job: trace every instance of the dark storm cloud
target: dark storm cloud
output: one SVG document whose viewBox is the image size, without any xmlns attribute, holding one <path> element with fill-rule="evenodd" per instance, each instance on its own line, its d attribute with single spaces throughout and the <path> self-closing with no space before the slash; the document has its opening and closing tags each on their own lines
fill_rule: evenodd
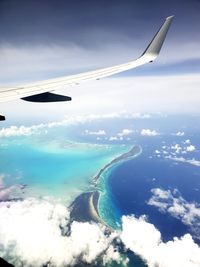
<svg viewBox="0 0 200 267">
<path fill-rule="evenodd" d="M 136 58 L 143 52 L 151 38 L 166 17 L 174 13 L 175 19 L 163 48 L 162 53 L 155 65 L 149 65 L 128 74 L 147 74 L 177 72 L 198 72 L 200 68 L 200 52 L 199 48 L 200 36 L 196 33 L 200 32 L 200 1 L 194 0 L 177 0 L 173 1 L 155 0 L 148 1 L 144 0 L 68 0 L 0 0 L 0 79 L 1 83 L 12 83 L 43 79 L 109 66 L 127 61 Z M 177 66 L 177 62 L 182 64 Z"/>
<path fill-rule="evenodd" d="M 88 0 L 58 1 L 54 0 L 32 1 L 22 0 L 18 1 L 12 0 L 2 0 L 0 3 L 0 22 L 1 42 L 26 42 L 24 43 L 35 42 L 45 43 L 49 42 L 58 43 L 62 42 L 77 43 L 87 47 L 96 44 L 101 44 L 105 43 L 105 36 L 108 43 L 114 38 L 115 41 L 122 36 L 132 37 L 132 39 L 143 38 L 149 24 L 159 25 L 160 21 L 167 16 L 173 14 L 177 16 L 177 27 L 180 31 L 183 26 L 186 33 L 190 35 L 191 31 L 198 30 L 199 16 L 200 6 L 200 2 L 196 0 L 188 0 L 166 1 L 154 0 L 150 1 L 144 0 L 139 1 L 129 0 L 104 0 L 98 1 Z"/>
</svg>

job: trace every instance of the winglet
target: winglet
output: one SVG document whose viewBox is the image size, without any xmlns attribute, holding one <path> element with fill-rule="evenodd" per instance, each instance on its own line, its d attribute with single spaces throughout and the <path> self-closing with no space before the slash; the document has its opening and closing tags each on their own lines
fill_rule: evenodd
<svg viewBox="0 0 200 267">
<path fill-rule="evenodd" d="M 172 22 L 174 16 L 168 16 L 165 21 L 160 28 L 146 49 L 141 56 L 149 56 L 153 59 L 150 61 L 153 61 L 158 55 L 164 42 L 166 36 Z"/>
</svg>

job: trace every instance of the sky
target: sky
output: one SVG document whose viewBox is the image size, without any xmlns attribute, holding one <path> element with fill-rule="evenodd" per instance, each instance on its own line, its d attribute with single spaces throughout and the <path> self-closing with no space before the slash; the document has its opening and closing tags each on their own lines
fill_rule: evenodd
<svg viewBox="0 0 200 267">
<path fill-rule="evenodd" d="M 125 110 L 137 112 L 160 112 L 199 113 L 198 108 L 200 96 L 199 91 L 200 50 L 199 48 L 200 38 L 197 34 L 200 30 L 200 1 L 194 0 L 158 1 L 108 0 L 95 1 L 89 0 L 61 1 L 49 0 L 51 1 L 0 0 L 0 7 L 0 83 L 2 88 L 9 86 L 56 77 L 69 74 L 82 72 L 125 62 L 139 57 L 145 49 L 151 39 L 165 18 L 170 15 L 176 15 L 161 53 L 157 60 L 153 63 L 98 82 L 92 82 L 71 88 L 61 88 L 64 94 L 72 96 L 73 100 L 71 103 L 50 104 L 33 104 L 17 101 L 1 104 L 1 113 L 7 115 L 9 121 L 1 125 L 37 122 L 47 120 L 60 119 L 67 115 L 98 113 L 120 110 Z"/>
<path fill-rule="evenodd" d="M 1 135 L 33 130 L 42 127 L 46 129 L 57 124 L 52 122 L 66 120 L 74 117 L 78 122 L 93 118 L 106 118 L 105 113 L 117 118 L 119 114 L 133 113 L 138 114 L 160 113 L 169 114 L 199 114 L 200 90 L 200 48 L 200 0 L 194 0 L 137 0 L 39 0 L 0 0 L 0 87 L 4 88 L 8 86 L 21 84 L 99 68 L 121 63 L 134 59 L 140 56 L 166 17 L 171 15 L 175 17 L 160 55 L 155 62 L 116 76 L 98 81 L 90 82 L 71 88 L 61 88 L 57 91 L 72 97 L 72 102 L 51 104 L 28 103 L 21 100 L 0 104 L 0 113 L 6 116 L 7 120 L 0 125 Z M 6 202 L 0 202 L 1 215 L 0 228 L 0 237 L 4 246 L 0 246 L 0 254 L 6 258 L 15 258 L 19 267 L 22 261 L 34 266 L 40 266 L 50 260 L 58 266 L 62 267 L 67 264 L 74 265 L 80 259 L 90 263 L 100 255 L 104 256 L 104 262 L 119 258 L 119 253 L 113 246 L 113 239 L 120 238 L 126 248 L 137 253 L 151 266 L 163 266 L 163 258 L 166 266 L 194 267 L 200 264 L 200 248 L 194 242 L 189 234 L 174 239 L 168 242 L 162 241 L 161 233 L 144 217 L 139 218 L 123 216 L 122 221 L 122 230 L 105 237 L 103 227 L 95 224 L 73 222 L 71 234 L 66 238 L 67 229 L 66 224 L 69 220 L 69 212 L 65 206 L 43 199 L 26 199 L 20 202 L 10 201 L 8 206 Z M 195 216 L 200 214 L 200 208 L 180 197 L 174 196 L 173 192 L 155 188 L 149 201 L 151 205 L 160 207 L 166 196 L 171 201 L 174 214 L 178 217 L 185 215 Z M 10 188 L 6 189 L 4 183 L 5 176 L 0 173 L 0 194 L 9 193 Z M 142 135 L 147 136 L 153 136 L 158 134 L 145 128 Z M 13 250 L 9 243 L 18 240 Z M 199 164 L 199 161 L 192 160 L 191 164 Z M 94 244 L 92 236 L 99 241 Z M 173 158 L 182 162 L 183 158 Z M 20 127 L 9 127 L 12 124 Z M 37 242 L 39 236 L 42 242 Z M 84 233 L 84 238 L 79 238 Z"/>
</svg>

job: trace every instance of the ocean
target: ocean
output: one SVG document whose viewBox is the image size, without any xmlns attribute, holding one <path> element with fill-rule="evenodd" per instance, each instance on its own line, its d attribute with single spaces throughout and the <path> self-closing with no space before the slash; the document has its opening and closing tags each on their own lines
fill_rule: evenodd
<svg viewBox="0 0 200 267">
<path fill-rule="evenodd" d="M 196 243 L 200 244 L 200 233 L 196 231 L 195 223 L 200 226 L 199 217 L 194 221 L 192 225 L 186 224 L 180 216 L 173 216 L 168 212 L 161 210 L 154 205 L 150 205 L 149 201 L 152 197 L 154 189 L 158 188 L 168 192 L 178 199 L 187 204 L 195 203 L 199 208 L 200 198 L 200 177 L 199 166 L 188 162 L 194 159 L 198 162 L 200 157 L 199 142 L 199 127 L 196 118 L 179 120 L 176 118 L 171 120 L 166 118 L 140 119 L 136 120 L 130 119 L 115 119 L 113 123 L 105 120 L 85 123 L 71 127 L 63 126 L 53 128 L 27 136 L 23 135 L 19 136 L 1 137 L 0 142 L 0 180 L 3 176 L 4 188 L 19 184 L 24 186 L 23 192 L 12 195 L 9 198 L 46 197 L 60 199 L 64 205 L 68 206 L 77 196 L 84 192 L 96 190 L 91 182 L 93 177 L 107 164 L 115 158 L 128 151 L 135 145 L 141 146 L 143 152 L 135 158 L 121 162 L 110 167 L 103 172 L 98 182 L 97 187 L 101 193 L 98 205 L 99 213 L 102 219 L 114 229 L 121 229 L 121 216 L 133 214 L 138 217 L 145 214 L 149 222 L 155 225 L 161 233 L 163 242 L 171 240 L 175 237 L 180 237 L 187 233 L 191 234 Z M 130 261 L 128 266 L 146 266 L 140 258 L 129 251 L 127 255 Z M 157 129 L 158 134 L 154 136 L 142 136 L 141 131 L 144 126 L 148 129 Z M 129 134 L 122 136 L 123 129 L 130 129 Z M 194 151 L 186 151 L 189 146 L 195 146 Z M 102 136 L 97 134 L 99 130 L 106 131 Z M 110 266 L 116 267 L 121 265 L 113 262 Z M 180 136 L 176 135 L 180 131 L 185 133 Z M 176 158 L 183 159 L 177 162 Z M 159 125 L 159 130 L 155 127 Z"/>
<path fill-rule="evenodd" d="M 192 228 L 182 222 L 180 218 L 176 218 L 164 212 L 160 212 L 158 208 L 148 204 L 149 199 L 153 196 L 151 190 L 155 188 L 160 188 L 163 190 L 175 191 L 176 195 L 177 196 L 182 198 L 189 203 L 200 203 L 200 196 L 199 192 L 200 184 L 200 178 L 199 167 L 191 164 L 181 162 L 177 162 L 167 158 L 158 158 L 152 155 L 151 144 L 142 150 L 142 152 L 139 156 L 135 158 L 114 166 L 102 175 L 101 180 L 101 186 L 104 190 L 101 196 L 99 205 L 100 213 L 104 220 L 111 226 L 115 228 L 120 228 L 122 215 L 129 215 L 133 214 L 138 217 L 145 214 L 147 217 L 149 222 L 154 224 L 158 228 L 162 235 L 163 241 L 167 241 L 172 240 L 175 236 L 180 237 L 187 233 L 191 233 L 191 234 L 198 244 L 199 242 L 199 237 L 193 232 Z"/>
</svg>

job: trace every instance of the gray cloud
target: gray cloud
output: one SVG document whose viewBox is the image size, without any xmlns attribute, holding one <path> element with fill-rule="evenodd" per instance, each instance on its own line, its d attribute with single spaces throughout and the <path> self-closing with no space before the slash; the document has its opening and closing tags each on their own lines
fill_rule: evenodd
<svg viewBox="0 0 200 267">
<path fill-rule="evenodd" d="M 56 76 L 119 63 L 139 56 L 143 51 L 165 17 L 173 13 L 177 16 L 171 28 L 161 56 L 158 60 L 155 65 L 143 70 L 148 73 L 157 72 L 161 66 L 165 69 L 166 65 L 181 62 L 183 66 L 188 66 L 188 60 L 200 60 L 199 44 L 200 39 L 196 33 L 199 32 L 199 24 L 197 18 L 199 18 L 199 3 L 196 1 L 183 1 L 177 0 L 172 2 L 160 1 L 155 0 L 150 3 L 143 0 L 139 2 L 129 1 L 95 1 L 88 0 L 83 2 L 79 0 L 74 2 L 64 1 L 28 1 L 21 0 L 19 5 L 14 1 L 1 1 L 0 6 L 0 29 L 1 33 L 0 50 L 0 77 L 1 83 L 22 82 L 47 78 Z M 142 74 L 139 69 L 135 74 Z M 175 73 L 175 67 L 170 66 Z"/>
<path fill-rule="evenodd" d="M 57 1 L 53 0 L 49 1 L 45 0 L 41 2 L 37 0 L 31 1 L 20 0 L 20 4 L 16 4 L 16 2 L 11 0 L 7 1 L 3 0 L 0 4 L 0 24 L 2 36 L 2 40 L 25 41 L 48 41 L 58 42 L 70 39 L 74 41 L 83 42 L 85 37 L 85 43 L 87 46 L 94 45 L 95 39 L 88 39 L 87 33 L 99 29 L 103 31 L 111 32 L 115 31 L 121 34 L 130 36 L 130 33 L 135 34 L 138 26 L 141 33 L 137 33 L 138 36 L 143 36 L 145 26 L 152 22 L 157 23 L 161 18 L 172 14 L 177 15 L 178 20 L 177 25 L 178 33 L 187 32 L 183 38 L 190 37 L 198 25 L 199 12 L 200 5 L 198 1 L 177 0 L 175 1 L 163 1 L 153 0 L 151 3 L 144 0 L 137 2 L 129 0 L 125 2 L 123 0 L 117 1 L 112 0 L 108 2 L 104 0 L 100 1 L 95 1 L 89 0 L 85 1 L 77 0 L 72 2 L 61 0 Z M 105 42 L 101 40 L 102 44 Z"/>
</svg>

